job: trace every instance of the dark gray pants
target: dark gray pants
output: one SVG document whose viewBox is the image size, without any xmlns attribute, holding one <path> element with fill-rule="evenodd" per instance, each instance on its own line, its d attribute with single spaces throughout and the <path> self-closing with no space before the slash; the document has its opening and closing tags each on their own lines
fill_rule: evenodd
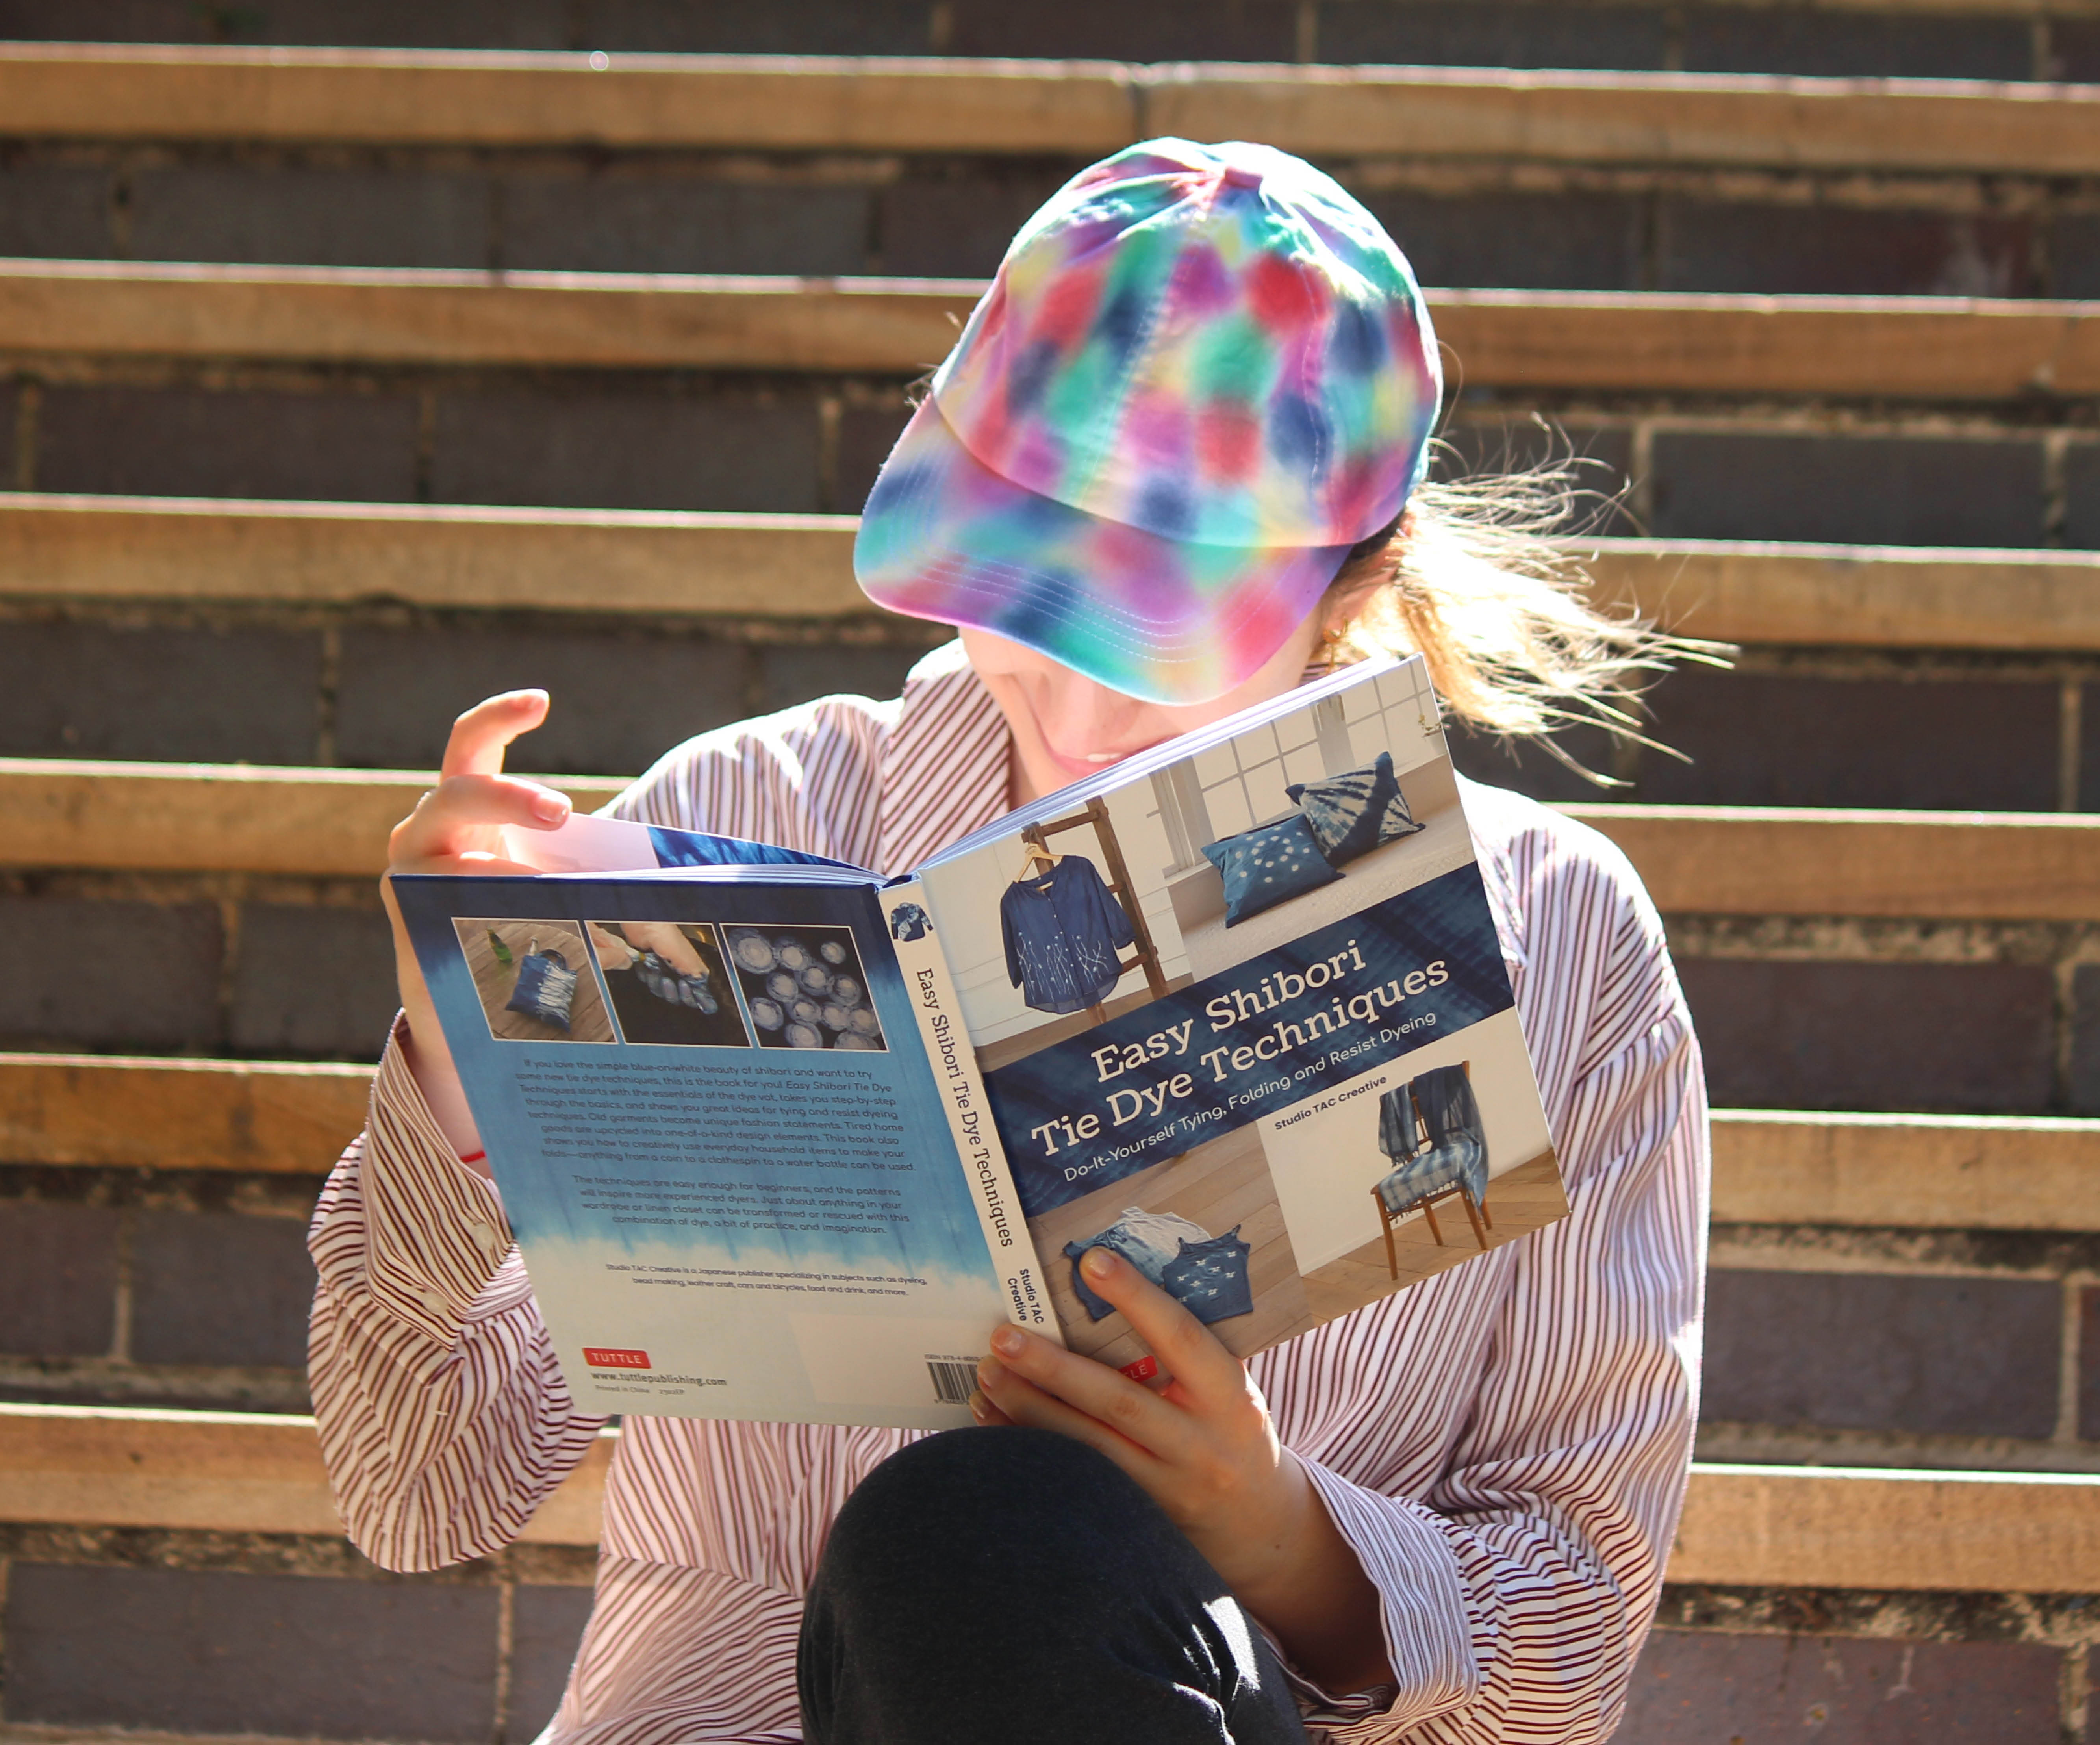
<svg viewBox="0 0 2100 1745">
<path fill-rule="evenodd" d="M 1304 1745 L 1306 1734 L 1275 1656 L 1211 1566 L 1151 1500 L 1110 1460 L 1067 1438 L 1004 1427 L 953 1431 L 913 1444 L 880 1465 L 850 1496 L 835 1523 L 808 1600 L 797 1660 L 803 1725 L 810 1745 L 1030 1745 L 1052 1741 L 1105 1745 Z"/>
</svg>

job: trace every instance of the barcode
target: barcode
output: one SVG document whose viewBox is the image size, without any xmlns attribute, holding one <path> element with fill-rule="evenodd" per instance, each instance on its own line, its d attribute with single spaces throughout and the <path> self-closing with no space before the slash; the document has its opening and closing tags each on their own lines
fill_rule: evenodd
<svg viewBox="0 0 2100 1745">
<path fill-rule="evenodd" d="M 929 1360 L 926 1361 L 938 1403 L 945 1404 L 966 1404 L 976 1387 L 976 1366 L 968 1362 Z"/>
</svg>

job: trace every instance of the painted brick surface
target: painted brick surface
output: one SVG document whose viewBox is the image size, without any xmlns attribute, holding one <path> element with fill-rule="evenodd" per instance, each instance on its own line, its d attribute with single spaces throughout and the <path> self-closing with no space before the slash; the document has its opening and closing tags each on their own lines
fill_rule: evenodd
<svg viewBox="0 0 2100 1745">
<path fill-rule="evenodd" d="M 436 628 L 417 630 L 351 629 L 343 634 L 337 716 L 339 759 L 354 767 L 435 768 L 456 716 L 482 698 L 510 689 L 538 686 L 551 692 L 548 723 L 515 743 L 508 762 L 514 770 L 562 773 L 637 774 L 683 738 L 747 715 L 743 651 L 726 643 L 651 636 L 643 631 L 562 632 Z"/>
<path fill-rule="evenodd" d="M 0 628 L 0 755 L 304 764 L 315 760 L 321 643 L 315 632 L 256 629 L 227 630 L 16 621 Z"/>
<path fill-rule="evenodd" d="M 1631 437 L 1625 429 L 1564 425 L 1527 420 L 1497 422 L 1448 422 L 1440 431 L 1440 444 L 1432 461 L 1433 474 L 1441 480 L 1523 471 L 1548 466 L 1568 471 L 1581 500 L 1575 509 L 1575 524 L 1586 532 L 1628 536 L 1639 531 L 1620 504 L 1630 480 Z"/>
<path fill-rule="evenodd" d="M 2060 1289 L 2053 1281 L 1717 1269 L 1708 1276 L 1705 1366 L 1701 1414 L 1710 1421 L 1983 1437 L 2048 1438 L 2056 1429 L 2062 1314 Z"/>
<path fill-rule="evenodd" d="M 1894 1745 L 1899 1741 L 1933 1741 L 1935 1745 L 2057 1745 L 2061 1650 L 2035 1644 L 1921 1641 L 1657 1630 L 1650 1636 L 1635 1672 L 1626 1718 L 1613 1738 L 1618 1745 L 1675 1745 L 1709 1739 L 1730 1745 L 1777 1745 L 1811 1738 L 1819 1745 Z"/>
<path fill-rule="evenodd" d="M 96 1047 L 158 1049 L 210 1045 L 217 1040 L 221 930 L 217 908 L 204 903 L 163 905 L 0 895 L 0 934 L 12 941 L 8 975 L 0 979 L 0 1036 L 51 1043 L 71 1042 Z"/>
<path fill-rule="evenodd" d="M 908 420 L 909 412 L 900 401 L 893 406 L 849 406 L 840 411 L 831 502 L 827 506 L 833 513 L 860 513 L 883 463 Z"/>
<path fill-rule="evenodd" d="M 2053 1049 L 2051 971 L 2027 965 L 1832 962 L 1679 957 L 1677 965 L 1704 1049 L 1710 1095 L 1714 1105 L 1782 1108 L 2040 1112 L 2050 1105 Z"/>
<path fill-rule="evenodd" d="M 2078 1435 L 2089 1441 L 2100 1441 L 2100 1286 L 2088 1286 L 2080 1292 L 2079 1341 L 2080 1369 L 2077 1394 Z"/>
<path fill-rule="evenodd" d="M 1657 70 L 1665 65 L 1665 26 L 1660 8 L 1501 3 L 1501 0 L 1331 0 L 1319 9 L 1318 58 L 1327 62 Z"/>
<path fill-rule="evenodd" d="M 698 397 L 586 387 L 571 393 L 532 395 L 501 392 L 447 395 L 438 405 L 431 469 L 431 496 L 438 501 L 567 506 L 811 512 L 818 510 L 818 412 L 810 399 L 754 400 L 743 395 Z"/>
<path fill-rule="evenodd" d="M 583 0 L 578 30 L 579 46 L 682 52 L 922 55 L 932 49 L 929 9 L 924 0 L 799 0 L 796 5 L 751 6 L 727 0 Z"/>
<path fill-rule="evenodd" d="M 2080 1115 L 2100 1114 L 2100 965 L 2079 965 L 2072 973 L 2072 1033 L 2068 1089 L 2071 1112 Z"/>
<path fill-rule="evenodd" d="M 2051 21 L 2051 39 L 2055 77 L 2071 82 L 2100 82 L 2100 20 L 2067 18 Z"/>
<path fill-rule="evenodd" d="M 2032 51 L 2027 20 L 2018 16 L 1952 18 L 1902 14 L 1873 14 L 1801 7 L 1745 8 L 1714 5 L 1690 7 L 1684 10 L 1683 67 L 1690 71 L 1786 73 L 1822 77 L 1868 77 L 2022 80 L 2032 77 Z"/>
<path fill-rule="evenodd" d="M 630 272 L 774 273 L 818 276 L 854 274 L 867 271 L 870 195 L 867 188 L 807 184 L 783 180 L 757 184 L 711 182 L 690 177 L 601 176 L 511 178 L 503 188 L 502 260 L 505 267 Z"/>
<path fill-rule="evenodd" d="M 1082 163 L 1078 160 L 1051 166 L 977 162 L 949 167 L 946 173 L 933 169 L 911 170 L 879 192 L 878 200 L 881 271 L 893 275 L 982 278 L 991 276 L 1017 229 Z"/>
<path fill-rule="evenodd" d="M 2052 272 L 2052 294 L 2061 298 L 2085 299 L 2100 298 L 2100 214 L 2079 213 L 2061 216 L 2053 226 L 2049 250 Z M 2100 80 L 2100 70 L 2093 76 Z"/>
<path fill-rule="evenodd" d="M 141 170 L 131 180 L 131 253 L 141 259 L 420 267 L 479 267 L 488 265 L 491 216 L 488 183 L 478 175 L 408 169 L 346 169 L 193 163 Z"/>
<path fill-rule="evenodd" d="M 1541 288 L 1633 290 L 1640 288 L 1643 203 L 1630 197 L 1586 194 L 1473 194 L 1448 197 L 1399 191 L 1366 192 L 1364 201 L 1399 244 L 1423 284 L 1437 286 Z"/>
<path fill-rule="evenodd" d="M 1650 753 L 1641 760 L 1639 797 L 1648 803 L 1895 807 L 2049 811 L 2057 803 L 2058 688 L 2048 683 L 1844 678 L 1682 668 L 1650 692 L 1654 736 L 1693 760 L 1688 764 Z"/>
<path fill-rule="evenodd" d="M 2080 549 L 2100 549 L 2100 445 L 2082 444 L 2071 447 L 2065 456 L 2065 489 L 2066 504 L 2064 541 L 2067 546 Z M 2100 285 L 2091 294 L 2100 297 Z"/>
<path fill-rule="evenodd" d="M 324 391 L 302 393 L 98 387 L 47 387 L 39 421 L 35 485 L 51 492 L 360 501 L 406 500 L 415 495 L 416 404 L 407 395 Z"/>
<path fill-rule="evenodd" d="M 1964 217 L 1920 211 L 1671 201 L 1664 203 L 1660 289 L 1686 292 L 2020 297 L 2036 294 L 2031 228 L 2025 219 Z"/>
<path fill-rule="evenodd" d="M 265 0 L 265 3 L 208 9 L 204 15 L 207 25 L 227 40 L 270 43 L 427 47 L 563 48 L 566 18 L 560 0 L 447 0 L 435 6 L 425 0 Z"/>
<path fill-rule="evenodd" d="M 1484 733 L 1470 733 L 1455 725 L 1446 736 L 1455 768 L 1470 778 L 1546 802 L 1593 802 L 1630 797 L 1624 789 L 1603 789 L 1549 754 L 1540 744 L 1502 742 Z M 1610 775 L 1613 768 L 1613 749 L 1608 736 L 1600 730 L 1574 727 L 1555 736 L 1554 740 L 1576 761 L 1595 773 Z"/>
<path fill-rule="evenodd" d="M 497 1641 L 496 1590 L 460 1584 L 15 1562 L 9 1579 L 7 1718 L 20 1722 L 218 1734 L 247 1732 L 334 1738 L 485 1742 L 492 1731 Z"/>
<path fill-rule="evenodd" d="M 99 257 L 110 253 L 112 240 L 110 223 L 111 183 L 108 171 L 95 166 L 31 162 L 0 163 L 0 255 L 74 259 Z"/>
<path fill-rule="evenodd" d="M 779 709 L 820 696 L 842 694 L 885 699 L 900 696 L 906 674 L 925 652 L 916 647 L 787 645 L 763 647 L 758 652 L 765 709 Z"/>
<path fill-rule="evenodd" d="M 285 1218 L 148 1208 L 139 1213 L 133 1248 L 132 1355 L 142 1363 L 303 1367 L 307 1356 L 306 1334 L 315 1281 L 302 1222 Z"/>
<path fill-rule="evenodd" d="M 0 1204 L 0 1352 L 46 1357 L 102 1355 L 113 1347 L 119 1213 L 106 1208 L 19 1202 Z"/>
<path fill-rule="evenodd" d="M 1057 6 L 1016 6 L 1008 0 L 954 0 L 951 52 L 962 55 L 1126 60 L 1140 61 L 1204 60 L 1289 61 L 1295 58 L 1296 11 L 1290 0 L 1158 0 L 1137 7 L 1117 0 L 1067 0 Z"/>
<path fill-rule="evenodd" d="M 513 1624 L 513 1659 L 506 1738 L 521 1741 L 534 1738 L 551 1717 L 558 1704 L 592 1606 L 592 1590 L 579 1587 L 521 1585 L 515 1590 Z"/>
<path fill-rule="evenodd" d="M 390 932 L 384 915 L 376 910 L 249 903 L 241 908 L 240 948 L 234 972 L 228 1039 L 235 1053 L 274 1057 L 376 1058 L 398 1004 Z"/>
<path fill-rule="evenodd" d="M 62 8 L 53 8 L 46 0 L 0 0 L 0 39 L 30 40 L 195 42 L 206 40 L 207 18 L 186 0 L 77 0 Z"/>
<path fill-rule="evenodd" d="M 1653 440 L 1653 532 L 1657 537 L 2018 547 L 2040 543 L 2044 506 L 2040 448 L 2034 442 L 1850 436 L 1833 437 L 1659 432 Z"/>
</svg>

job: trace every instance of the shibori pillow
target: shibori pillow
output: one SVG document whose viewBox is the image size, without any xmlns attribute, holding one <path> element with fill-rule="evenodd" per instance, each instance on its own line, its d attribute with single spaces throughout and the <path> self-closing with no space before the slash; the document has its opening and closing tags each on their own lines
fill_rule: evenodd
<svg viewBox="0 0 2100 1745">
<path fill-rule="evenodd" d="M 1220 870 L 1224 890 L 1226 924 L 1229 928 L 1271 907 L 1339 879 L 1342 876 L 1323 853 L 1304 813 L 1295 813 L 1285 819 L 1206 846 L 1202 852 Z"/>
<path fill-rule="evenodd" d="M 527 953 L 521 961 L 516 984 L 505 1008 L 567 1032 L 571 1030 L 571 1012 L 578 983 L 578 973 L 569 969 L 561 951 L 553 949 Z"/>
<path fill-rule="evenodd" d="M 1371 766 L 1315 781 L 1289 785 L 1286 795 L 1301 809 L 1327 861 L 1338 867 L 1379 846 L 1421 830 L 1425 826 L 1414 819 L 1396 780 L 1390 753 L 1382 751 Z"/>
</svg>

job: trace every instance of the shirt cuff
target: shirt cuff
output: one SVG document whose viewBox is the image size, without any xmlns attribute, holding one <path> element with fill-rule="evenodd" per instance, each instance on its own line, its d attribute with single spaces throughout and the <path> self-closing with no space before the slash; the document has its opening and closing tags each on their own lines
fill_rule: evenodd
<svg viewBox="0 0 2100 1745">
<path fill-rule="evenodd" d="M 1322 1726 L 1336 1745 L 1367 1745 L 1476 1698 L 1480 1683 L 1468 1605 L 1457 1555 L 1436 1513 L 1415 1501 L 1372 1491 L 1299 1455 L 1298 1459 L 1380 1597 L 1383 1632 L 1396 1684 L 1349 1694 L 1329 1691 L 1283 1663 L 1309 1721 Z"/>
<path fill-rule="evenodd" d="M 386 1311 L 448 1350 L 458 1345 L 462 1323 L 486 1312 L 479 1300 L 513 1255 L 513 1239 L 494 1185 L 462 1164 L 433 1115 L 404 1053 L 404 1022 L 398 1017 L 375 1076 L 362 1173 L 367 1225 L 367 1276 L 374 1301 Z"/>
</svg>

